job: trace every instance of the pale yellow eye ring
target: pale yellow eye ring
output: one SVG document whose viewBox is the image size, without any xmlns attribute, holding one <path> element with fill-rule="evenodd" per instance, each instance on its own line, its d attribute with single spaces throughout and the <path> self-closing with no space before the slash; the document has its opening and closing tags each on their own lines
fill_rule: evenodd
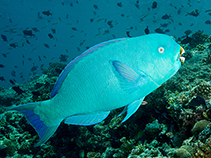
<svg viewBox="0 0 211 158">
<path fill-rule="evenodd" d="M 159 53 L 163 54 L 164 52 L 164 48 L 163 47 L 159 47 L 158 50 Z"/>
</svg>

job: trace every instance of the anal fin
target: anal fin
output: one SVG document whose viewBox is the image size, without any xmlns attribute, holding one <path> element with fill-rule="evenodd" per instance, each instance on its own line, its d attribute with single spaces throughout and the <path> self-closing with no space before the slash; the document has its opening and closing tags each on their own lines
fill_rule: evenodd
<svg viewBox="0 0 211 158">
<path fill-rule="evenodd" d="M 82 125 L 86 126 L 96 124 L 102 121 L 109 115 L 110 111 L 105 111 L 107 112 L 101 112 L 90 114 L 78 115 L 74 115 L 67 118 L 66 117 L 65 123 L 67 124 L 78 125 Z"/>
</svg>

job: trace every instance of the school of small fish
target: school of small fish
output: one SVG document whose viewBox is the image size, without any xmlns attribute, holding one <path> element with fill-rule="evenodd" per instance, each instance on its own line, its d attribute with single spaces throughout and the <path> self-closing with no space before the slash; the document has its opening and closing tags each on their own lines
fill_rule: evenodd
<svg viewBox="0 0 211 158">
<path fill-rule="evenodd" d="M 53 1 L 43 2 L 44 7 L 40 7 L 38 3 L 34 2 L 34 5 L 29 6 L 28 2 L 20 1 L 16 1 L 11 4 L 5 2 L 0 5 L 1 12 L 0 17 L 1 26 L 0 27 L 0 43 L 1 47 L 0 56 L 0 86 L 7 87 L 29 80 L 29 78 L 37 74 L 41 74 L 44 68 L 48 67 L 49 63 L 56 62 L 62 62 L 67 63 L 73 59 L 91 46 L 103 41 L 123 37 L 133 37 L 145 34 L 156 33 L 161 33 L 183 38 L 183 43 L 188 43 L 190 34 L 196 31 L 201 30 L 209 33 L 211 22 L 211 10 L 209 4 L 204 5 L 204 2 L 199 0 L 195 1 L 189 0 L 164 3 L 158 0 L 152 0 L 144 3 L 140 0 L 132 1 L 99 1 L 95 0 L 85 1 L 72 0 L 74 1 Z M 16 6 L 14 15 L 8 10 L 12 5 Z M 21 6 L 26 6 L 24 12 Z"/>
</svg>

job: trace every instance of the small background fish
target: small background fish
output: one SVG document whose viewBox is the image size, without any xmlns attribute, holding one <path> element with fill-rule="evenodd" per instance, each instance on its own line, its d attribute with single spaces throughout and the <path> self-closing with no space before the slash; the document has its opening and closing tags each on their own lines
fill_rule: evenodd
<svg viewBox="0 0 211 158">
<path fill-rule="evenodd" d="M 120 1 L 98 2 L 97 0 L 80 2 L 76 1 L 72 2 L 61 2 L 43 0 L 41 4 L 36 1 L 30 3 L 16 0 L 11 3 L 7 2 L 1 2 L 0 8 L 4 14 L 1 14 L 0 21 L 2 25 L 0 29 L 1 36 L 0 41 L 1 48 L 0 59 L 4 59 L 2 64 L 7 65 L 5 68 L 0 70 L 0 74 L 7 79 L 0 82 L 0 86 L 7 88 L 11 86 L 9 79 L 13 77 L 10 73 L 15 65 L 21 65 L 15 70 L 17 74 L 23 72 L 23 77 L 15 76 L 17 83 L 24 83 L 23 79 L 27 81 L 34 76 L 27 67 L 33 67 L 33 63 L 40 68 L 43 63 L 46 69 L 50 62 L 60 62 L 60 54 L 67 55 L 68 59 L 64 63 L 66 64 L 79 55 L 89 47 L 103 41 L 128 36 L 133 37 L 145 34 L 144 30 L 148 27 L 151 33 L 164 33 L 173 36 L 177 38 L 185 35 L 184 33 L 188 28 L 193 33 L 200 30 L 206 33 L 210 34 L 210 6 L 204 1 L 186 1 L 180 0 L 167 3 L 163 3 L 163 1 L 151 0 L 146 2 L 138 1 Z M 39 61 L 38 56 L 47 56 L 42 62 Z M 42 74 L 42 69 L 37 69 L 36 74 Z M 33 58 L 31 62 L 25 60 L 29 58 Z M 8 52 L 12 55 L 3 56 Z M 165 29 L 160 25 L 165 23 Z M 83 45 L 80 44 L 82 39 L 84 40 Z M 25 54 L 25 59 L 21 57 Z M 70 52 L 65 52 L 66 49 Z"/>
</svg>

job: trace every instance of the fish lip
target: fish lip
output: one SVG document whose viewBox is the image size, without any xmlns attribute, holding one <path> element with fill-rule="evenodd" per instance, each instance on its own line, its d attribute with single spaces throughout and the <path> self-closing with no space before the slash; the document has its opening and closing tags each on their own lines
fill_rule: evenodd
<svg viewBox="0 0 211 158">
<path fill-rule="evenodd" d="M 185 61 L 185 57 L 181 57 L 183 56 L 181 55 L 185 53 L 185 49 L 184 51 L 183 47 L 180 46 L 180 52 L 179 59 L 181 63 L 182 67 Z"/>
</svg>

